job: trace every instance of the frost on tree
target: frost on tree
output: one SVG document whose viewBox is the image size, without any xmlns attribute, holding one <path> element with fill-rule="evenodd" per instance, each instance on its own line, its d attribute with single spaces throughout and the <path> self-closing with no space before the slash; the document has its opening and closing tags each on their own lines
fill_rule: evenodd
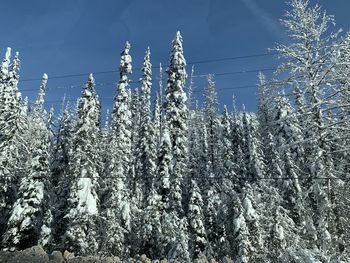
<svg viewBox="0 0 350 263">
<path fill-rule="evenodd" d="M 333 33 L 329 27 L 335 24 L 334 17 L 322 12 L 319 6 L 310 7 L 309 1 L 293 0 L 290 3 L 291 10 L 286 13 L 286 17 L 281 22 L 286 28 L 291 41 L 291 45 L 279 45 L 276 49 L 287 62 L 279 67 L 280 71 L 290 73 L 292 77 L 292 82 L 298 108 L 298 114 L 305 114 L 297 118 L 303 119 L 304 131 L 302 144 L 305 149 L 306 161 L 304 172 L 308 174 L 309 179 L 306 183 L 308 206 L 313 207 L 310 213 L 319 216 L 312 216 L 312 223 L 315 227 L 317 238 L 316 242 L 319 249 L 323 249 L 328 253 L 332 236 L 329 230 L 329 221 L 326 216 L 332 206 L 329 193 L 334 191 L 330 180 L 317 180 L 317 178 L 334 178 L 333 161 L 330 154 L 330 144 L 329 135 L 338 129 L 337 120 L 333 118 L 328 119 L 325 110 L 330 108 L 341 109 L 343 105 L 335 104 L 336 100 L 333 100 L 334 94 L 341 93 L 341 88 L 338 92 L 335 88 L 339 87 L 338 78 L 334 76 L 334 70 L 337 66 L 343 40 L 339 36 L 340 31 Z M 307 96 L 301 98 L 299 89 Z M 310 244 L 315 242 L 311 239 Z"/>
<path fill-rule="evenodd" d="M 30 247 L 37 244 L 38 242 L 45 246 L 49 245 L 51 234 L 51 222 L 52 218 L 50 208 L 50 190 L 51 192 L 49 173 L 50 150 L 51 144 L 51 135 L 46 124 L 43 107 L 47 81 L 48 77 L 44 74 L 37 98 L 33 110 L 28 117 L 30 125 L 27 133 L 29 156 L 25 166 L 27 173 L 21 178 L 16 201 L 11 212 L 6 231 L 3 238 L 3 246 L 10 250 L 16 250 Z"/>
<path fill-rule="evenodd" d="M 100 104 L 95 91 L 94 77 L 90 74 L 88 81 L 78 101 L 77 112 L 77 117 L 74 129 L 72 148 L 72 156 L 69 165 L 69 171 L 72 175 L 72 179 L 68 201 L 68 212 L 65 216 L 68 220 L 68 225 L 64 237 L 65 247 L 76 254 L 80 255 L 93 254 L 99 250 L 97 236 L 99 223 L 98 219 L 99 209 L 99 200 L 98 196 L 99 186 L 99 177 L 97 165 L 99 157 L 96 150 L 97 148 L 100 120 Z"/>
</svg>

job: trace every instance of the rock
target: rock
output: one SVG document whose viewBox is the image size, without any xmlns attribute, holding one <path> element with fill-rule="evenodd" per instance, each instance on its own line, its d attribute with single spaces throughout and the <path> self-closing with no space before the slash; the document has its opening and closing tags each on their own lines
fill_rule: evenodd
<svg viewBox="0 0 350 263">
<path fill-rule="evenodd" d="M 100 263 L 101 261 L 99 257 L 97 256 L 90 256 L 84 257 L 78 256 L 80 257 L 75 257 L 67 260 L 67 263 Z"/>
<path fill-rule="evenodd" d="M 152 261 L 148 258 L 147 257 L 145 254 L 142 254 L 140 257 L 140 261 L 143 263 L 151 263 Z"/>
<path fill-rule="evenodd" d="M 74 258 L 74 253 L 72 253 L 66 250 L 65 252 L 64 250 L 63 256 L 64 260 L 68 260 Z"/>
<path fill-rule="evenodd" d="M 222 262 L 225 263 L 234 263 L 234 261 L 228 257 L 226 256 L 224 257 Z"/>
<path fill-rule="evenodd" d="M 48 263 L 49 261 L 49 257 L 41 246 L 36 246 L 20 251 L 8 252 L 4 252 L 6 251 L 0 253 L 0 262 L 3 263 L 34 263 L 32 262 L 39 263 Z"/>
<path fill-rule="evenodd" d="M 105 257 L 101 259 L 101 263 L 122 263 L 122 262 L 119 257 L 115 256 L 110 256 L 112 257 Z"/>
<path fill-rule="evenodd" d="M 206 256 L 201 256 L 193 261 L 196 263 L 209 263 L 209 262 Z"/>
<path fill-rule="evenodd" d="M 19 261 L 24 263 L 27 262 L 29 263 L 30 262 L 45 263 L 49 261 L 49 258 L 47 254 L 41 246 L 33 246 L 33 247 L 25 249 L 25 250 L 18 252 L 14 252 L 17 253 L 21 261 Z"/>
<path fill-rule="evenodd" d="M 65 261 L 65 259 L 63 257 L 62 253 L 59 251 L 53 251 L 49 257 L 49 259 L 55 262 L 56 263 L 61 263 Z"/>
<path fill-rule="evenodd" d="M 28 248 L 20 252 L 21 254 L 30 256 L 34 256 L 48 261 L 49 259 L 48 255 L 47 254 L 43 248 L 42 246 L 34 246 L 30 248 Z"/>
</svg>

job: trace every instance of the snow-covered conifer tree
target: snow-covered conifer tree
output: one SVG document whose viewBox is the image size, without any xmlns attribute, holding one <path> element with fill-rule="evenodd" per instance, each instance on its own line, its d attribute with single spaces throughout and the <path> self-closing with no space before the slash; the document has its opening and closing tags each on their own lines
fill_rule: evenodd
<svg viewBox="0 0 350 263">
<path fill-rule="evenodd" d="M 68 108 L 64 108 L 59 121 L 56 139 L 53 149 L 51 165 L 51 183 L 54 190 L 54 198 L 53 221 L 53 242 L 55 246 L 63 245 L 61 239 L 66 229 L 68 218 L 63 218 L 68 212 L 68 203 L 67 197 L 69 193 L 70 182 L 74 179 L 74 175 L 69 173 L 69 164 L 72 153 L 72 143 L 73 123 L 71 115 Z"/>
<path fill-rule="evenodd" d="M 204 253 L 207 247 L 207 237 L 205 228 L 204 223 L 203 202 L 200 190 L 195 180 L 192 180 L 191 185 L 189 204 L 188 212 L 187 216 L 189 224 L 189 246 L 190 254 L 192 259 L 198 258 L 202 253 Z"/>
<path fill-rule="evenodd" d="M 78 101 L 77 110 L 77 117 L 74 129 L 72 148 L 72 155 L 69 164 L 69 172 L 73 178 L 70 184 L 70 191 L 68 201 L 68 212 L 65 217 L 68 219 L 68 223 L 64 238 L 65 247 L 76 254 L 80 255 L 93 254 L 99 252 L 98 236 L 97 236 L 99 224 L 99 200 L 98 196 L 99 188 L 99 176 L 98 172 L 99 156 L 96 150 L 99 137 L 100 127 L 100 104 L 95 89 L 95 83 L 92 74 L 90 74 L 88 81 L 82 92 L 82 94 Z"/>
<path fill-rule="evenodd" d="M 170 195 L 171 206 L 176 210 L 179 215 L 183 215 L 184 213 L 182 206 L 182 195 L 183 181 L 187 174 L 187 158 L 188 154 L 187 145 L 187 128 L 188 110 L 186 104 L 187 97 L 184 91 L 186 76 L 186 62 L 183 54 L 182 39 L 180 32 L 177 32 L 172 44 L 171 56 L 168 71 L 168 80 L 166 90 L 166 100 L 165 104 L 166 118 L 166 122 L 168 127 L 172 148 L 173 159 L 172 162 L 173 168 L 171 176 Z"/>
<path fill-rule="evenodd" d="M 132 173 L 131 167 L 132 143 L 131 138 L 132 130 L 132 117 L 130 109 L 130 101 L 129 76 L 132 71 L 132 59 L 130 55 L 130 43 L 126 42 L 125 47 L 121 55 L 120 68 L 120 79 L 117 86 L 117 94 L 114 101 L 109 139 L 109 157 L 107 162 L 104 176 L 107 183 L 108 192 L 106 193 L 103 213 L 106 220 L 104 230 L 105 235 L 102 242 L 102 253 L 116 255 L 122 257 L 127 256 L 128 250 L 125 241 L 125 234 L 130 231 L 130 197 L 128 194 L 128 188 L 132 186 L 130 180 Z"/>
<path fill-rule="evenodd" d="M 221 154 L 222 170 L 220 175 L 222 178 L 222 180 L 227 179 L 234 183 L 236 182 L 237 176 L 235 173 L 234 168 L 234 154 L 231 139 L 232 141 L 231 131 L 231 127 L 230 120 L 226 105 L 224 105 L 224 111 L 221 124 L 222 128 L 222 147 Z"/>
<path fill-rule="evenodd" d="M 16 200 L 16 192 L 18 187 L 18 183 L 25 170 L 25 164 L 28 153 L 26 145 L 25 133 L 27 128 L 26 113 L 23 109 L 21 100 L 21 96 L 18 90 L 17 86 L 19 78 L 19 72 L 20 66 L 19 53 L 17 52 L 14 60 L 11 66 L 11 49 L 8 48 L 1 66 L 0 73 L 0 213 L 2 216 L 0 220 L 0 237 L 4 233 L 9 215 L 12 206 Z"/>
<path fill-rule="evenodd" d="M 206 89 L 204 93 L 205 97 L 205 110 L 204 110 L 208 136 L 208 154 L 210 159 L 211 167 L 210 167 L 212 175 L 218 175 L 219 171 L 219 162 L 218 158 L 219 154 L 218 144 L 219 140 L 219 121 L 217 117 L 217 106 L 218 108 L 217 94 L 213 75 L 209 74 L 207 78 L 207 84 Z"/>
<path fill-rule="evenodd" d="M 28 144 L 30 155 L 26 164 L 26 169 L 27 173 L 21 178 L 16 202 L 13 206 L 3 239 L 3 246 L 10 250 L 14 250 L 26 248 L 36 245 L 39 241 L 45 246 L 49 245 L 51 228 L 51 216 L 50 205 L 51 197 L 50 190 L 51 192 L 49 173 L 49 164 L 51 141 L 51 133 L 47 128 L 43 110 L 44 99 L 48 77 L 44 74 L 34 108 L 29 117 L 30 124 L 28 134 Z"/>
<path fill-rule="evenodd" d="M 141 101 L 142 109 L 140 114 L 141 118 L 139 133 L 138 154 L 137 161 L 137 173 L 143 188 L 142 193 L 144 199 L 147 199 L 147 194 L 152 187 L 153 179 L 155 175 L 156 165 L 156 153 L 155 151 L 157 144 L 155 139 L 153 126 L 151 122 L 151 103 L 150 101 L 152 80 L 151 77 L 152 73 L 151 68 L 152 66 L 150 60 L 150 49 L 148 48 L 145 55 L 144 62 L 142 70 L 143 74 L 141 82 L 142 82 L 141 95 Z"/>
</svg>

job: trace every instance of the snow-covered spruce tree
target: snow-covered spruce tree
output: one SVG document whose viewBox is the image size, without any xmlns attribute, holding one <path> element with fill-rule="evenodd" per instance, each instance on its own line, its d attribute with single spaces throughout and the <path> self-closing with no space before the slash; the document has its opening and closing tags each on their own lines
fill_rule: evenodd
<svg viewBox="0 0 350 263">
<path fill-rule="evenodd" d="M 147 219 L 143 216 L 144 212 L 143 210 L 147 205 L 148 196 L 152 188 L 153 180 L 155 176 L 156 166 L 156 149 L 157 143 L 155 137 L 153 125 L 151 121 L 151 103 L 150 101 L 152 80 L 151 77 L 152 73 L 151 68 L 152 66 L 150 60 L 150 49 L 148 48 L 146 52 L 142 69 L 143 75 L 141 79 L 142 86 L 141 91 L 140 104 L 143 106 L 140 109 L 140 122 L 138 132 L 137 151 L 135 151 L 136 163 L 136 176 L 134 185 L 138 192 L 133 195 L 138 196 L 137 201 L 133 210 L 132 231 L 131 231 L 134 236 L 130 242 L 132 245 L 132 255 L 139 253 L 142 245 L 142 241 L 139 237 L 145 223 Z"/>
<path fill-rule="evenodd" d="M 266 173 L 265 161 L 259 134 L 258 129 L 257 123 L 254 115 L 249 115 L 244 110 L 242 122 L 244 131 L 243 130 L 244 138 L 242 150 L 245 157 L 245 164 L 247 168 L 247 174 L 245 180 L 253 182 L 265 177 Z"/>
<path fill-rule="evenodd" d="M 219 121 L 217 117 L 217 106 L 218 108 L 217 94 L 213 75 L 209 74 L 207 78 L 207 84 L 206 89 L 204 93 L 205 99 L 205 107 L 204 111 L 207 130 L 208 136 L 208 153 L 211 166 L 210 168 L 213 175 L 219 175 L 219 167 L 220 163 L 218 159 L 219 153 L 218 145 L 219 139 Z"/>
<path fill-rule="evenodd" d="M 161 258 L 166 257 L 167 251 L 164 245 L 167 241 L 167 236 L 163 233 L 164 215 L 169 208 L 170 177 L 173 169 L 172 162 L 172 147 L 170 137 L 167 129 L 165 125 L 163 132 L 161 143 L 158 149 L 158 155 L 156 176 L 147 199 L 147 204 L 145 216 L 145 223 L 142 229 L 142 236 L 144 240 L 144 253 L 152 258 Z"/>
<path fill-rule="evenodd" d="M 205 175 L 202 170 L 202 147 L 201 143 L 202 125 L 201 119 L 202 119 L 201 113 L 193 110 L 194 111 L 190 111 L 189 122 L 189 146 L 188 145 L 189 151 L 189 178 L 195 179 L 201 190 L 205 180 Z"/>
<path fill-rule="evenodd" d="M 262 234 L 262 228 L 260 222 L 261 215 L 256 210 L 257 205 L 254 198 L 258 196 L 255 191 L 259 189 L 254 184 L 248 185 L 243 189 L 239 199 L 234 199 L 234 203 L 237 210 L 235 211 L 234 228 L 235 241 L 234 246 L 236 250 L 236 262 L 262 262 L 261 260 L 264 256 L 265 253 L 263 245 Z"/>
<path fill-rule="evenodd" d="M 297 117 L 297 114 L 292 107 L 290 103 L 283 93 L 279 94 L 276 94 L 274 101 L 273 113 L 271 117 L 274 123 L 271 126 L 271 131 L 275 137 L 277 149 L 282 145 L 281 141 L 285 142 L 287 147 L 291 154 L 292 161 L 296 164 L 298 168 L 302 169 L 305 165 L 304 160 L 304 148 L 301 142 L 303 142 L 303 133 Z M 285 174 L 285 178 L 289 176 L 288 174 Z"/>
<path fill-rule="evenodd" d="M 163 239 L 161 221 L 161 217 L 163 213 L 164 209 L 164 204 L 160 195 L 159 195 L 155 186 L 153 186 L 150 190 L 147 198 L 147 202 L 144 209 L 144 223 L 142 226 L 139 237 L 141 240 L 141 252 L 146 255 L 150 258 L 154 259 L 161 258 L 165 258 L 164 249 L 162 245 Z"/>
<path fill-rule="evenodd" d="M 131 97 L 130 105 L 131 119 L 131 149 L 132 149 L 130 162 L 131 166 L 130 168 L 131 170 L 131 174 L 132 178 L 135 178 L 134 181 L 135 183 L 138 182 L 136 179 L 138 175 L 137 172 L 137 158 L 139 150 L 138 148 L 139 146 L 139 135 L 141 116 L 141 103 L 138 88 L 135 88 Z M 136 184 L 135 184 L 133 190 L 135 193 L 132 195 L 139 195 L 138 199 L 142 199 L 139 193 L 140 189 L 139 190 Z M 131 92 L 131 89 L 128 90 Z"/>
<path fill-rule="evenodd" d="M 200 190 L 196 182 L 196 180 L 192 180 L 191 185 L 189 204 L 188 212 L 187 216 L 189 224 L 189 229 L 188 227 L 189 235 L 189 252 L 192 259 L 198 258 L 202 254 L 204 254 L 206 249 L 208 245 L 207 237 L 205 228 L 204 223 L 203 202 Z"/>
<path fill-rule="evenodd" d="M 249 232 L 244 214 L 244 209 L 241 202 L 239 197 L 237 195 L 233 203 L 235 210 L 236 215 L 233 221 L 234 229 L 233 234 L 235 239 L 233 245 L 233 249 L 235 252 L 235 262 L 242 263 L 247 263 L 250 261 L 251 251 L 253 250 L 252 245 L 249 239 Z"/>
<path fill-rule="evenodd" d="M 68 218 L 63 216 L 68 213 L 68 202 L 67 197 L 69 194 L 70 182 L 74 179 L 74 175 L 69 173 L 69 164 L 72 153 L 73 122 L 71 114 L 66 106 L 62 113 L 59 121 L 56 139 L 53 149 L 51 165 L 51 183 L 54 190 L 53 213 L 53 247 L 62 246 L 63 244 L 61 239 L 66 229 Z"/>
<path fill-rule="evenodd" d="M 92 74 L 90 74 L 88 81 L 82 92 L 82 94 L 78 101 L 76 121 L 74 128 L 72 147 L 72 155 L 69 164 L 69 171 L 72 181 L 71 180 L 70 191 L 68 201 L 68 212 L 65 217 L 68 219 L 67 229 L 64 235 L 64 245 L 66 249 L 73 252 L 78 255 L 96 254 L 99 250 L 98 238 L 99 216 L 99 201 L 98 197 L 99 187 L 99 177 L 98 170 L 99 156 L 97 150 L 96 152 L 100 129 L 100 104 L 95 89 L 95 83 Z"/>
<path fill-rule="evenodd" d="M 143 200 L 147 200 L 147 195 L 152 186 L 154 175 L 155 177 L 156 163 L 156 154 L 155 150 L 157 145 L 154 131 L 153 126 L 151 120 L 151 101 L 150 103 L 152 81 L 151 77 L 152 73 L 151 68 L 152 66 L 150 60 L 150 49 L 148 48 L 145 55 L 142 71 L 143 75 L 141 80 L 142 84 L 141 93 L 141 102 L 142 108 L 140 113 L 141 117 L 140 127 L 139 132 L 139 136 L 137 166 L 137 173 L 140 179 L 142 187 L 142 192 Z"/>
<path fill-rule="evenodd" d="M 132 153 L 131 142 L 132 117 L 130 109 L 130 101 L 129 76 L 132 72 L 132 59 L 129 53 L 130 49 L 130 44 L 126 42 L 125 47 L 121 55 L 120 68 L 120 79 L 117 86 L 117 94 L 114 100 L 114 104 L 111 119 L 111 125 L 109 139 L 109 157 L 106 166 L 104 175 L 107 185 L 108 190 L 105 196 L 103 206 L 103 218 L 106 220 L 104 230 L 104 234 L 101 249 L 104 254 L 116 255 L 120 257 L 126 257 L 129 250 L 125 241 L 125 236 L 130 230 L 130 197 L 128 193 L 130 188 L 131 166 L 130 162 Z"/>
<path fill-rule="evenodd" d="M 154 122 L 156 122 L 160 125 L 158 126 L 155 126 L 155 130 L 155 134 L 159 134 L 158 139 L 159 145 L 161 140 L 164 123 L 164 97 L 163 92 L 164 94 L 163 79 L 163 70 L 162 65 L 160 62 L 159 69 L 159 90 L 157 94 L 158 96 L 158 101 L 159 111 L 158 118 L 156 118 L 156 105 L 154 105 L 155 109 L 153 119 L 154 117 Z M 159 128 L 157 129 L 156 129 L 157 127 Z"/>
<path fill-rule="evenodd" d="M 169 209 L 169 201 L 170 185 L 171 175 L 173 171 L 173 164 L 172 166 L 173 160 L 172 147 L 169 133 L 166 127 L 164 127 L 161 145 L 160 146 L 158 152 L 157 170 L 156 177 L 154 182 L 154 186 L 157 190 L 158 193 L 161 197 L 163 204 L 164 208 Z"/>
<path fill-rule="evenodd" d="M 18 183 L 23 174 L 26 160 L 28 153 L 26 146 L 26 141 L 24 135 L 27 128 L 26 113 L 21 101 L 21 96 L 17 88 L 19 77 L 20 62 L 18 51 L 12 64 L 10 66 L 11 53 L 11 49 L 8 47 L 0 69 L 0 214 L 2 215 L 0 219 L 0 238 L 5 230 L 10 211 L 16 199 L 16 192 L 18 188 Z"/>
<path fill-rule="evenodd" d="M 162 112 L 159 93 L 156 93 L 156 94 L 153 105 L 153 116 L 152 121 L 155 139 L 156 147 L 156 149 L 160 146 L 162 133 L 161 131 L 162 129 L 162 115 L 161 117 Z"/>
<path fill-rule="evenodd" d="M 259 80 L 258 89 L 258 106 L 257 117 L 259 124 L 259 131 L 263 140 L 267 139 L 267 134 L 269 131 L 269 123 L 271 120 L 270 106 L 269 103 L 271 100 L 268 87 L 267 86 L 265 75 L 264 75 L 260 72 L 258 76 Z M 267 144 L 266 141 L 263 141 L 265 146 Z"/>
<path fill-rule="evenodd" d="M 49 173 L 49 164 L 51 141 L 52 140 L 51 133 L 46 125 L 44 109 L 43 110 L 44 99 L 48 77 L 44 74 L 37 98 L 33 110 L 29 116 L 29 129 L 27 134 L 28 138 L 28 149 L 30 153 L 28 160 L 25 166 L 27 173 L 21 178 L 17 198 L 12 210 L 7 224 L 7 228 L 3 238 L 3 246 L 10 250 L 14 250 L 27 248 L 37 244 L 38 242 L 45 246 L 49 245 L 51 234 L 51 210 L 51 197 L 50 190 L 51 192 Z"/>
<path fill-rule="evenodd" d="M 186 76 L 186 62 L 183 54 L 182 41 L 182 37 L 179 31 L 178 31 L 172 43 L 171 56 L 168 71 L 167 69 L 168 79 L 166 90 L 165 115 L 172 147 L 173 158 L 172 163 L 173 167 L 171 176 L 170 193 L 170 204 L 173 210 L 181 217 L 184 215 L 182 204 L 183 192 L 183 181 L 187 174 L 188 149 L 187 148 L 187 128 L 188 110 L 186 104 L 187 97 L 184 91 Z"/>
<path fill-rule="evenodd" d="M 188 230 L 188 222 L 186 217 L 179 218 L 179 217 L 175 210 L 171 210 L 171 211 L 164 213 L 162 217 L 162 235 L 164 239 L 165 248 L 166 256 L 169 260 L 177 260 L 183 262 L 190 262 L 190 257 L 188 243 L 189 245 Z"/>
<path fill-rule="evenodd" d="M 191 69 L 190 79 L 188 89 L 188 93 L 187 108 L 191 111 L 193 104 L 193 96 L 194 82 L 193 77 L 194 79 L 194 64 Z"/>
<path fill-rule="evenodd" d="M 283 198 L 280 194 L 279 189 L 271 185 L 268 184 L 261 189 L 261 194 L 259 198 L 257 211 L 260 216 L 259 218 L 260 224 L 260 232 L 262 232 L 264 237 L 264 244 L 262 256 L 265 262 L 273 260 L 274 261 L 279 262 L 280 257 L 284 254 L 287 248 L 292 248 L 294 249 L 299 247 L 301 242 L 299 234 L 299 229 L 290 216 L 289 211 L 282 206 Z"/>
<path fill-rule="evenodd" d="M 227 109 L 226 105 L 224 105 L 224 110 L 221 124 L 222 128 L 222 133 L 221 138 L 222 142 L 221 157 L 222 167 L 220 175 L 222 182 L 220 183 L 223 183 L 224 179 L 227 179 L 231 181 L 231 183 L 235 185 L 237 183 L 237 176 L 234 170 L 234 154 L 231 139 L 232 141 L 231 127 L 230 118 Z"/>
</svg>

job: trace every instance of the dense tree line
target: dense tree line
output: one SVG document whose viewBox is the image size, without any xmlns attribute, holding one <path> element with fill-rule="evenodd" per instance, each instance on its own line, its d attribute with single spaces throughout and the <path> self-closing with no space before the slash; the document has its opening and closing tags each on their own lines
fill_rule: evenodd
<svg viewBox="0 0 350 263">
<path fill-rule="evenodd" d="M 35 104 L 29 106 L 18 90 L 20 64 L 19 53 L 11 60 L 11 50 L 7 49 L 0 71 L 0 225 L 1 248 L 8 250 L 18 250 L 40 244 L 48 250 L 69 250 L 78 255 L 116 255 L 123 258 L 144 254 L 153 259 L 169 258 L 185 262 L 202 257 L 221 259 L 228 257 L 240 262 L 344 262 L 350 258 L 350 211 L 348 205 L 350 198 L 349 112 L 350 82 L 350 34 L 331 30 L 335 18 L 322 12 L 319 6 L 310 6 L 307 0 L 291 0 L 289 10 L 282 21 L 290 38 L 290 44 L 276 46 L 281 63 L 271 80 L 259 74 L 258 113 L 238 112 L 235 103 L 231 112 L 224 106 L 222 113 L 218 112 L 218 102 L 214 76 L 208 75 L 202 107 L 192 99 L 193 79 L 188 79 L 181 34 L 177 32 L 172 43 L 165 90 L 161 81 L 164 70 L 160 67 L 159 91 L 151 104 L 151 89 L 156 86 L 152 81 L 151 50 L 147 48 L 144 59 L 139 89 L 130 86 L 129 77 L 132 71 L 131 45 L 127 42 L 121 54 L 120 75 L 110 119 L 101 125 L 101 107 L 91 73 L 74 110 L 67 106 L 61 111 L 56 129 L 52 110 L 46 112 L 44 104 L 48 76 L 44 74 Z"/>
</svg>

